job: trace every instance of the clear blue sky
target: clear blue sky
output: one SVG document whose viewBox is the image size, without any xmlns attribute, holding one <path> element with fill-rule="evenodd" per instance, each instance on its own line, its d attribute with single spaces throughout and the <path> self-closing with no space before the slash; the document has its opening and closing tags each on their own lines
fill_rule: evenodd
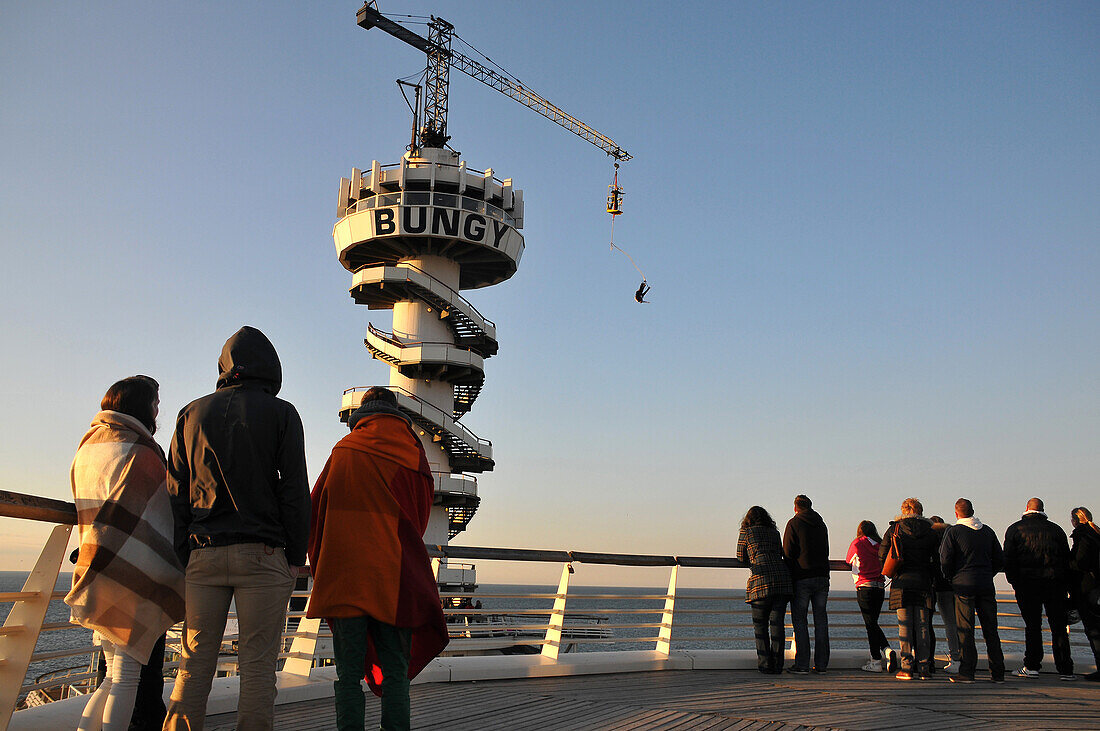
<svg viewBox="0 0 1100 731">
<path fill-rule="evenodd" d="M 651 306 L 632 302 L 637 273 L 608 247 L 609 220 L 602 208 L 612 164 L 599 150 L 460 73 L 452 79 L 451 142 L 473 168 L 491 167 L 526 192 L 526 250 L 518 275 L 505 284 L 466 295 L 499 326 L 500 348 L 467 426 L 494 443 L 498 469 L 479 478 L 483 505 L 461 544 L 689 554 L 729 554 L 744 510 L 759 502 L 785 521 L 793 494 L 809 494 L 832 528 L 832 554 L 840 558 L 860 518 L 884 526 L 910 494 L 945 517 L 960 494 L 973 498 L 979 515 L 1001 532 L 1037 494 L 1064 525 L 1071 506 L 1100 502 L 1100 6 L 1095 3 L 630 3 L 380 2 L 385 13 L 440 14 L 466 39 L 546 97 L 613 138 L 637 158 L 624 167 L 625 211 L 615 241 L 635 257 L 653 286 Z M 64 498 L 73 450 L 111 381 L 141 371 L 162 382 L 162 444 L 181 405 L 213 388 L 220 345 L 243 323 L 263 328 L 283 356 L 286 396 L 304 416 L 311 478 L 345 429 L 335 416 L 344 387 L 386 382 L 389 371 L 361 346 L 367 321 L 388 326 L 389 315 L 353 305 L 331 239 L 339 177 L 374 160 L 396 162 L 408 138 L 409 116 L 392 80 L 418 72 L 423 56 L 382 33 L 356 27 L 357 2 L 3 3 L 0 27 L 0 244 L 3 254 L 1 488 Z M 42 531 L 5 518 L 2 568 L 28 568 Z"/>
</svg>

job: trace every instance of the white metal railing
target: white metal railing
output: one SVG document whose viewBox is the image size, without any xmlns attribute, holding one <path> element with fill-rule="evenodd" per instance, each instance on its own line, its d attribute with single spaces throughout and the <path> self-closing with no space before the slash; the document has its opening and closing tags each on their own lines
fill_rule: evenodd
<svg viewBox="0 0 1100 731">
<path fill-rule="evenodd" d="M 427 191 L 401 191 L 403 192 L 383 193 L 359 199 L 345 208 L 345 215 L 379 208 L 400 206 L 405 207 L 413 207 L 430 206 L 460 210 L 485 215 L 515 227 L 516 223 L 515 218 L 503 209 L 482 199 L 451 193 L 442 193 Z"/>
<path fill-rule="evenodd" d="M 392 385 L 383 386 L 394 392 L 398 398 L 398 405 L 415 416 L 419 416 L 449 433 L 471 447 L 474 451 L 487 456 L 491 455 L 492 441 L 477 436 L 450 414 L 401 387 Z M 341 413 L 351 413 L 361 404 L 363 395 L 372 386 L 361 386 L 344 389 L 343 395 Z"/>
<path fill-rule="evenodd" d="M 594 652 L 606 648 L 647 649 L 666 656 L 674 649 L 753 649 L 751 611 L 740 592 L 686 589 L 679 586 L 681 569 L 745 569 L 734 558 L 642 555 L 447 546 L 428 546 L 437 567 L 443 559 L 544 563 L 562 567 L 557 591 L 449 591 L 441 594 L 451 639 L 445 655 L 477 654 L 508 647 L 529 647 L 554 661 L 562 651 Z M 74 657 L 88 657 L 88 670 L 60 679 L 67 684 L 93 679 L 96 648 L 90 641 L 75 647 L 33 652 L 41 634 L 74 628 L 66 622 L 43 622 L 49 602 L 62 600 L 65 594 L 54 590 L 75 515 L 73 504 L 0 491 L 0 516 L 20 517 L 57 523 L 22 591 L 0 593 L 0 603 L 13 604 L 0 635 L 0 729 L 5 728 L 19 695 L 57 685 L 57 681 L 25 682 L 31 663 Z M 321 620 L 306 618 L 303 608 L 309 591 L 297 591 L 292 595 L 283 646 L 284 672 L 307 675 L 313 667 L 332 663 L 331 634 L 323 630 Z M 669 587 L 664 592 L 616 588 L 610 591 L 570 586 L 577 566 L 667 567 Z M 832 596 L 829 601 L 830 639 L 833 646 L 865 647 L 866 634 L 854 596 Z M 1001 642 L 1010 645 L 1023 644 L 1023 624 L 1011 594 L 998 595 Z M 888 611 L 879 620 L 889 638 L 896 639 L 896 628 Z M 1071 648 L 1088 648 L 1087 640 L 1071 626 Z M 847 587 L 849 565 L 833 560 L 831 570 L 844 573 L 842 586 Z M 224 637 L 226 660 L 231 664 L 235 634 Z M 743 586 L 744 575 L 730 575 L 726 585 Z M 940 652 L 946 648 L 941 624 L 937 623 Z M 177 666 L 174 656 L 164 664 L 169 671 Z"/>
<path fill-rule="evenodd" d="M 388 264 L 384 262 L 375 262 L 362 265 L 356 268 L 355 274 L 362 272 L 380 268 L 385 269 L 383 276 L 388 279 L 391 270 L 399 274 L 402 280 L 426 288 L 438 297 L 448 300 L 451 305 L 460 305 L 467 316 L 474 320 L 481 329 L 487 332 L 491 329 L 494 337 L 496 327 L 494 322 L 480 313 L 474 305 L 456 290 L 440 281 L 420 268 L 407 262 L 401 262 L 397 264 Z M 413 275 L 419 275 L 420 281 L 415 280 Z M 436 292 L 437 288 L 444 292 Z"/>
</svg>

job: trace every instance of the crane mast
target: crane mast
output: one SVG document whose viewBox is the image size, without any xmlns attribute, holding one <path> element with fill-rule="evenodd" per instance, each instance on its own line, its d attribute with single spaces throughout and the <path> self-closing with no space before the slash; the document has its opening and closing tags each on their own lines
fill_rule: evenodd
<svg viewBox="0 0 1100 731">
<path fill-rule="evenodd" d="M 454 25 L 432 15 L 427 39 L 377 12 L 375 1 L 370 0 L 357 12 L 357 24 L 365 29 L 376 27 L 427 54 L 424 122 L 421 132 L 421 144 L 427 147 L 442 147 L 450 138 L 447 134 L 449 71 L 452 67 L 519 102 L 599 148 L 616 160 L 622 162 L 632 159 L 631 155 L 608 137 L 548 101 L 520 82 L 507 77 L 452 49 Z"/>
</svg>

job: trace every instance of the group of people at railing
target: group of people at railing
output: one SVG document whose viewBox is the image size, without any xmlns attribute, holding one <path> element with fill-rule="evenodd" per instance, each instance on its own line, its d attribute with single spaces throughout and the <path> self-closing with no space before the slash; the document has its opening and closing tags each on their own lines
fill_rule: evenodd
<svg viewBox="0 0 1100 731">
<path fill-rule="evenodd" d="M 948 661 L 944 668 L 951 682 L 974 683 L 976 665 L 975 614 L 982 630 L 992 682 L 1004 682 L 1005 666 L 998 629 L 994 576 L 1003 570 L 1014 591 L 1025 626 L 1024 665 L 1013 673 L 1022 678 L 1037 678 L 1043 657 L 1042 614 L 1045 610 L 1051 633 L 1054 662 L 1062 680 L 1076 680 L 1067 628 L 1072 616 L 1082 622 L 1096 662 L 1100 667 L 1100 530 L 1085 506 L 1071 511 L 1072 548 L 1064 530 L 1046 516 L 1041 499 L 1031 498 L 1021 518 L 1007 529 L 1003 547 L 996 533 L 977 518 L 971 501 L 962 497 L 955 503 L 955 524 L 948 526 L 938 515 L 926 519 L 921 501 L 908 497 L 882 538 L 871 520 L 860 521 L 845 560 L 853 566 L 858 603 L 865 626 L 871 658 L 861 669 L 870 672 L 895 672 L 898 680 L 929 680 L 936 670 L 933 613 L 938 607 L 946 633 Z M 774 520 L 763 507 L 753 505 L 742 519 L 736 557 L 751 568 L 745 599 L 751 605 L 759 671 L 768 675 L 784 672 L 784 617 L 789 602 L 796 657 L 786 672 L 794 674 L 826 673 L 831 651 L 826 607 L 830 583 L 828 528 L 808 497 L 799 494 L 794 500 L 794 512 L 781 538 Z M 889 582 L 889 609 L 897 613 L 899 650 L 892 649 L 878 622 Z M 813 666 L 807 625 L 810 606 L 814 617 Z M 1100 681 L 1100 671 L 1083 675 L 1087 681 Z"/>
<path fill-rule="evenodd" d="M 277 352 L 263 332 L 246 326 L 228 339 L 220 355 L 217 389 L 180 410 L 167 457 L 153 438 L 159 409 L 159 384 L 147 375 L 126 378 L 110 386 L 74 458 L 71 473 L 79 536 L 72 587 L 66 598 L 76 622 L 93 630 L 107 662 L 107 675 L 85 706 L 80 729 L 156 728 L 201 730 L 231 603 L 237 604 L 239 676 L 238 729 L 272 728 L 278 660 L 289 597 L 308 555 L 314 582 L 306 616 L 326 619 L 333 631 L 337 722 L 341 729 L 364 727 L 363 676 L 382 699 L 383 728 L 409 728 L 409 680 L 446 646 L 449 637 L 424 538 L 435 485 L 422 445 L 390 389 L 371 388 L 347 421 L 352 432 L 336 444 L 311 493 L 307 480 L 302 422 L 293 405 L 277 397 L 283 379 Z M 968 499 L 955 503 L 956 525 L 923 517 L 923 505 L 910 497 L 881 540 L 873 523 L 863 520 L 849 549 L 872 657 L 865 671 L 900 668 L 899 679 L 927 678 L 933 670 L 931 615 L 937 600 L 948 629 L 951 679 L 972 682 L 976 664 L 974 616 L 981 622 L 993 681 L 1003 680 L 1004 668 L 997 630 L 993 576 L 1003 569 L 1014 588 L 1026 626 L 1025 664 L 1015 674 L 1033 678 L 1043 657 L 1040 612 L 1047 608 L 1057 669 L 1065 679 L 1074 678 L 1066 630 L 1066 608 L 1071 597 L 1099 661 L 1100 531 L 1084 506 L 1073 510 L 1072 550 L 1062 529 L 1047 519 L 1037 498 L 1005 535 L 1004 550 L 993 531 L 976 519 Z M 830 658 L 826 606 L 829 588 L 829 529 L 802 494 L 782 538 L 767 511 L 756 505 L 745 514 L 736 557 L 752 567 L 748 588 L 761 672 L 782 673 L 783 618 L 789 601 L 797 651 L 790 673 L 826 672 Z M 179 670 L 167 710 L 161 702 L 160 673 L 141 673 L 159 651 L 167 628 L 183 620 Z M 877 622 L 890 576 L 890 605 L 899 621 L 900 653 L 891 649 Z M 139 687 L 153 675 L 158 686 L 141 696 L 152 700 L 135 710 Z M 812 605 L 815 627 L 812 667 L 807 615 Z"/>
<path fill-rule="evenodd" d="M 189 403 L 179 412 L 167 457 L 153 438 L 159 409 L 159 384 L 148 376 L 129 377 L 111 385 L 78 449 L 70 472 L 79 534 L 71 592 L 66 597 L 74 621 L 92 630 L 107 662 L 107 674 L 85 706 L 79 729 L 202 729 L 231 603 L 236 605 L 239 688 L 237 729 L 271 729 L 276 691 L 276 674 L 289 598 L 308 555 L 314 582 L 306 616 L 326 619 L 332 629 L 337 675 L 335 691 L 338 728 L 364 728 L 363 678 L 383 699 L 383 728 L 409 728 L 409 681 L 448 644 L 447 630 L 434 574 L 423 539 L 434 497 L 434 480 L 421 443 L 390 389 L 371 388 L 347 421 L 352 432 L 336 444 L 311 494 L 307 480 L 302 421 L 293 405 L 277 397 L 283 379 L 278 354 L 263 332 L 246 326 L 228 339 L 221 353 L 216 391 Z M 163 703 L 161 673 L 142 673 L 142 667 L 163 662 L 163 640 L 169 627 L 183 620 L 179 667 L 167 709 Z"/>
</svg>

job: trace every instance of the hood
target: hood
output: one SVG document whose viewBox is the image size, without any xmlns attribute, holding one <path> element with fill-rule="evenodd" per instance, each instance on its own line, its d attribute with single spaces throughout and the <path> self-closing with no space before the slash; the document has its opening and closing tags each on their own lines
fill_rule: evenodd
<svg viewBox="0 0 1100 731">
<path fill-rule="evenodd" d="M 358 419 L 353 430 L 335 446 L 362 452 L 392 462 L 414 471 L 420 471 L 422 448 L 407 419 L 399 415 L 377 411 L 364 415 Z"/>
<path fill-rule="evenodd" d="M 824 525 L 824 521 L 818 513 L 812 509 L 807 509 L 796 514 L 795 519 L 811 525 Z"/>
<path fill-rule="evenodd" d="M 376 414 L 384 414 L 398 417 L 403 420 L 412 428 L 413 424 L 410 418 L 398 409 L 385 401 L 377 400 L 365 401 L 354 411 L 348 417 L 347 423 L 350 430 L 354 430 L 359 421 L 368 416 Z"/>
<path fill-rule="evenodd" d="M 978 531 L 982 529 L 983 525 L 979 519 L 975 516 L 971 517 L 957 519 L 956 525 L 960 525 L 965 526 L 973 530 Z"/>
<path fill-rule="evenodd" d="M 273 396 L 280 391 L 282 377 L 280 360 L 274 347 L 265 335 L 258 329 L 245 325 L 225 342 L 218 362 L 219 372 L 217 387 L 221 388 L 248 381 L 258 383 Z"/>
<path fill-rule="evenodd" d="M 896 524 L 896 530 L 903 535 L 915 537 L 921 537 L 933 532 L 933 524 L 929 519 L 919 516 L 913 516 L 898 520 Z"/>
</svg>

